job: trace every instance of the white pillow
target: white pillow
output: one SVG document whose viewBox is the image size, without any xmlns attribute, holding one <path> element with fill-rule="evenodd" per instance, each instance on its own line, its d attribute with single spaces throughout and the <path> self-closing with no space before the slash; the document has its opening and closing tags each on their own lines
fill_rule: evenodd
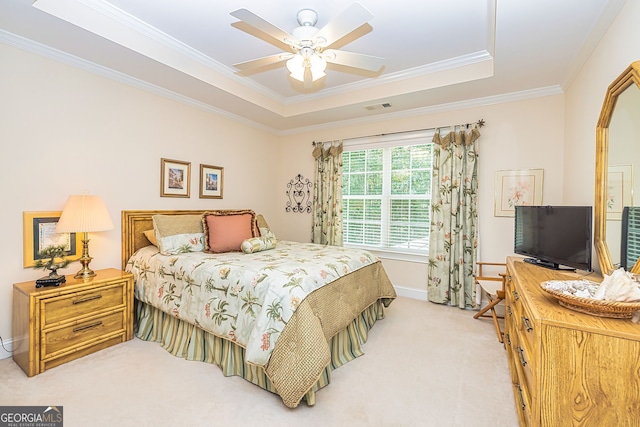
<svg viewBox="0 0 640 427">
<path fill-rule="evenodd" d="M 201 215 L 153 215 L 154 230 L 160 253 L 164 255 L 173 255 L 190 252 L 202 252 L 204 249 L 204 234 L 202 226 Z"/>
</svg>

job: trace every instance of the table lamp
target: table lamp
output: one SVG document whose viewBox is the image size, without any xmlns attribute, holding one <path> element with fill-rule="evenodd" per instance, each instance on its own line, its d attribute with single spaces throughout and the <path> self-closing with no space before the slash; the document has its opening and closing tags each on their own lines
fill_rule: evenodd
<svg viewBox="0 0 640 427">
<path fill-rule="evenodd" d="M 64 207 L 56 227 L 56 232 L 61 233 L 83 232 L 82 241 L 83 247 L 82 252 L 82 256 L 79 260 L 82 265 L 82 269 L 73 277 L 86 279 L 96 276 L 95 272 L 89 268 L 89 264 L 93 258 L 89 256 L 88 244 L 89 242 L 88 233 L 93 232 L 110 230 L 114 228 L 113 224 L 103 201 L 99 196 L 85 195 L 70 195 Z"/>
</svg>

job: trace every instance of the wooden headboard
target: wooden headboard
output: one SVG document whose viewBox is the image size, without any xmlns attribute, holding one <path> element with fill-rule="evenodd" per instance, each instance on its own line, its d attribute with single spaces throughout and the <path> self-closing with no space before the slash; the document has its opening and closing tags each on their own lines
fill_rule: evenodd
<svg viewBox="0 0 640 427">
<path fill-rule="evenodd" d="M 207 210 L 128 210 L 122 212 L 121 220 L 122 236 L 122 269 L 124 270 L 129 259 L 138 249 L 149 245 L 149 242 L 144 235 L 144 231 L 153 229 L 152 215 L 200 215 Z"/>
</svg>

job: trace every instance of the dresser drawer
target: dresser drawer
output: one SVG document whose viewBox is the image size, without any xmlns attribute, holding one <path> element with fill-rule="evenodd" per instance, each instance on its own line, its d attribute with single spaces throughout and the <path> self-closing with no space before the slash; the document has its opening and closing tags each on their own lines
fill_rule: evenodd
<svg viewBox="0 0 640 427">
<path fill-rule="evenodd" d="M 518 324 L 518 328 L 523 341 L 526 341 L 526 345 L 530 348 L 534 348 L 536 341 L 536 328 L 535 323 L 532 319 L 528 306 L 520 304 L 519 311 L 517 320 Z"/>
<path fill-rule="evenodd" d="M 519 419 L 522 426 L 533 426 L 532 416 L 531 411 L 532 408 L 530 403 L 529 396 L 523 387 L 519 384 L 514 384 L 514 395 Z"/>
<path fill-rule="evenodd" d="M 517 375 L 519 379 L 519 383 L 526 392 L 529 397 L 535 386 L 534 381 L 535 378 L 533 362 L 534 360 L 531 356 L 526 344 L 522 342 L 520 336 L 512 352 L 517 371 Z"/>
<path fill-rule="evenodd" d="M 112 309 L 126 304 L 126 281 L 102 287 L 97 287 L 90 290 L 44 299 L 41 303 L 41 315 L 42 329 L 62 322 L 66 322 L 73 319 L 88 316 L 102 310 Z"/>
<path fill-rule="evenodd" d="M 105 315 L 88 319 L 44 332 L 41 341 L 41 358 L 45 359 L 53 356 L 57 353 L 68 351 L 81 346 L 91 341 L 96 340 L 120 331 L 124 332 L 126 328 L 124 310 L 120 310 Z"/>
</svg>

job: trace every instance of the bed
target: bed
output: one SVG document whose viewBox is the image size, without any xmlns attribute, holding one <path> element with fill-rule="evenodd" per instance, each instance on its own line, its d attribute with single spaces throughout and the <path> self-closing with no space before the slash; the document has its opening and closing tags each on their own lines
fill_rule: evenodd
<svg viewBox="0 0 640 427">
<path fill-rule="evenodd" d="M 362 347 L 373 324 L 384 317 L 384 311 L 397 295 L 380 261 L 368 253 L 349 254 L 349 249 L 301 243 L 278 241 L 273 249 L 257 253 L 234 252 L 217 254 L 197 253 L 162 256 L 144 233 L 154 229 L 154 216 L 202 215 L 206 211 L 184 210 L 122 210 L 122 268 L 135 274 L 135 333 L 138 338 L 159 343 L 174 356 L 217 364 L 225 376 L 237 375 L 264 389 L 279 395 L 286 407 L 295 408 L 303 399 L 310 406 L 316 403 L 315 392 L 329 384 L 331 371 L 363 354 Z M 253 290 L 256 294 L 268 280 L 277 281 L 276 277 L 267 279 L 257 273 L 277 269 L 281 275 L 290 279 L 286 287 L 304 293 L 287 297 L 291 307 L 274 315 L 275 297 L 271 296 L 272 303 L 258 302 L 249 292 L 250 298 L 224 300 L 239 289 Z M 200 284 L 194 278 L 204 262 L 216 264 L 205 268 L 217 268 L 215 275 L 232 280 L 226 285 L 207 280 Z M 243 332 L 239 326 L 248 327 L 237 312 L 247 311 L 247 303 L 256 321 L 251 332 Z M 188 315 L 189 301 L 200 306 L 194 315 Z M 185 296 L 177 303 L 166 296 L 171 292 Z M 189 276 L 181 289 L 174 276 Z M 220 329 L 224 320 L 230 322 L 231 329 Z M 315 259 L 321 260 L 326 268 L 317 267 Z M 333 257 L 337 262 L 328 264 L 326 256 Z M 335 274 L 321 283 L 320 277 Z M 239 307 L 241 303 L 244 310 L 233 311 L 232 307 Z M 295 257 L 290 254 L 290 250 L 299 251 Z M 271 295 L 273 285 L 264 294 Z M 263 322 L 280 322 L 271 325 Z M 160 268 L 158 262 L 166 263 Z"/>
</svg>

